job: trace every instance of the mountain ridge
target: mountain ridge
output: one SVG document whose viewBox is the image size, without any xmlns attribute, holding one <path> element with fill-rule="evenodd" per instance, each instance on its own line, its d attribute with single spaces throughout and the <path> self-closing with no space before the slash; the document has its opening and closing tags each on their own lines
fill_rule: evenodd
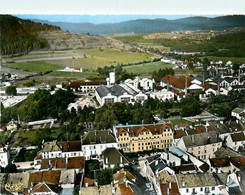
<svg viewBox="0 0 245 195">
<path fill-rule="evenodd" d="M 132 20 L 116 23 L 111 23 L 95 24 L 87 22 L 78 23 L 66 22 L 50 22 L 45 20 L 45 23 L 52 24 L 50 25 L 60 26 L 61 29 L 67 31 L 84 34 L 88 33 L 93 34 L 106 34 L 129 33 L 147 33 L 164 32 L 175 31 L 198 30 L 217 30 L 245 26 L 245 15 L 229 15 L 225 16 L 220 16 L 212 18 L 208 17 L 200 16 L 194 16 L 183 18 L 171 20 L 159 18 L 155 19 L 140 19 Z M 34 21 L 42 23 L 42 20 L 32 20 Z"/>
</svg>

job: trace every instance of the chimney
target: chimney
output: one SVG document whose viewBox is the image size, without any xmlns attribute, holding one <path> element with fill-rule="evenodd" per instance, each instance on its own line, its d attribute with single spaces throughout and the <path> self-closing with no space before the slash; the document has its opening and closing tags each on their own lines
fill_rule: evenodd
<svg viewBox="0 0 245 195">
<path fill-rule="evenodd" d="M 241 81 L 240 74 L 240 67 L 238 70 L 238 78 L 239 86 L 241 82 L 239 81 Z"/>
<path fill-rule="evenodd" d="M 171 181 L 169 184 L 169 189 L 171 189 Z"/>
<path fill-rule="evenodd" d="M 218 74 L 218 84 L 217 88 L 218 86 L 217 95 L 220 95 L 220 78 Z"/>
<path fill-rule="evenodd" d="M 124 157 L 120 156 L 120 164 L 123 164 L 123 158 Z"/>
<path fill-rule="evenodd" d="M 158 160 L 155 161 L 155 166 L 158 165 Z"/>
<path fill-rule="evenodd" d="M 185 95 L 187 95 L 187 76 L 185 76 Z"/>
</svg>

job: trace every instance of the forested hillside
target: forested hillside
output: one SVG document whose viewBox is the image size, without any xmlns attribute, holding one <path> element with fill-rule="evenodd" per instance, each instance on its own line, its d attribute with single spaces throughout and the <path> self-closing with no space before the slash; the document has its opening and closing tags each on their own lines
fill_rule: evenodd
<svg viewBox="0 0 245 195">
<path fill-rule="evenodd" d="M 29 20 L 23 20 L 19 18 L 13 16 L 7 15 L 0 15 L 0 31 L 1 29 L 0 38 L 1 54 L 4 55 L 9 55 L 26 53 L 32 50 L 48 47 L 48 45 L 47 41 L 37 36 L 40 31 L 55 30 L 60 29 L 59 27 L 46 24 L 36 23 Z"/>
</svg>

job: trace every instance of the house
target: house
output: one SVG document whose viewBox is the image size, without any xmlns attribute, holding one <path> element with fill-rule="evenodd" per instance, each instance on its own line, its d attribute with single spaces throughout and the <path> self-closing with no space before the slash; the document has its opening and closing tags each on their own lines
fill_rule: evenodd
<svg viewBox="0 0 245 195">
<path fill-rule="evenodd" d="M 67 170 L 62 170 L 61 172 L 59 184 L 60 184 L 61 190 L 60 194 L 62 195 L 69 194 L 74 194 L 75 181 L 76 175 L 75 169 L 69 169 Z"/>
<path fill-rule="evenodd" d="M 168 194 L 173 195 L 180 195 L 180 194 L 177 183 L 175 182 L 170 182 L 168 183 L 162 183 L 160 184 L 161 190 L 161 194 L 164 195 L 170 195 Z"/>
<path fill-rule="evenodd" d="M 187 136 L 182 137 L 178 143 L 176 143 L 177 146 L 184 151 L 186 151 L 201 159 L 202 160 L 206 161 L 210 158 L 211 158 L 215 157 L 214 153 L 222 146 L 222 141 L 219 137 L 217 133 L 214 131 L 210 131 L 212 132 L 208 132 L 197 134 L 195 134 Z"/>
<path fill-rule="evenodd" d="M 4 194 L 24 194 L 24 192 L 28 189 L 29 183 L 29 175 L 31 174 L 27 173 L 23 172 L 24 173 L 10 173 L 6 175 L 5 179 L 2 183 L 2 186 L 5 186 L 1 189 L 3 193 Z"/>
<path fill-rule="evenodd" d="M 82 152 L 81 142 L 80 140 L 76 141 L 71 141 L 57 142 L 55 139 L 54 141 L 48 142 L 43 143 L 41 154 L 42 159 L 61 158 L 78 157 L 82 157 L 83 153 Z"/>
<path fill-rule="evenodd" d="M 220 158 L 229 156 L 230 157 L 234 157 L 241 156 L 240 154 L 231 149 L 227 147 L 226 148 L 222 147 L 220 148 L 215 152 L 215 156 L 216 158 Z"/>
<path fill-rule="evenodd" d="M 103 86 L 103 85 L 97 88 L 95 91 L 96 98 L 99 103 L 101 106 L 105 104 L 112 104 L 116 102 L 133 103 L 136 101 L 143 102 L 147 99 L 147 95 L 143 94 L 140 90 L 136 89 L 135 88 L 125 84 L 121 84 L 121 85 L 116 84 L 112 86 Z"/>
<path fill-rule="evenodd" d="M 132 195 L 134 194 L 134 190 L 133 186 L 135 186 L 135 180 L 136 182 L 135 176 L 130 173 L 131 172 L 126 171 L 123 169 L 121 169 L 121 170 L 114 174 L 113 175 L 114 182 L 116 193 L 114 194 L 119 194 L 126 195 L 130 194 Z"/>
<path fill-rule="evenodd" d="M 120 165 L 118 166 L 122 167 L 129 164 L 129 162 L 117 149 L 113 147 L 114 148 L 107 148 L 102 152 L 101 157 L 102 155 L 101 159 L 103 159 L 103 166 L 104 170 L 106 168 L 113 168 L 117 165 Z"/>
<path fill-rule="evenodd" d="M 163 101 L 169 100 L 168 101 L 174 100 L 175 94 L 174 92 L 170 91 L 169 91 L 166 89 L 161 89 L 163 90 L 151 92 L 150 95 L 151 98 L 156 99 L 156 98 Z"/>
<path fill-rule="evenodd" d="M 163 159 L 162 159 L 160 154 L 158 154 L 153 156 L 147 157 L 145 163 L 143 163 L 142 168 L 143 175 L 147 176 L 149 180 L 153 186 L 157 194 L 161 194 L 161 190 L 160 183 L 158 179 L 159 174 L 163 171 L 166 171 L 172 175 L 176 174 L 175 173 L 172 169 L 166 166 Z"/>
<path fill-rule="evenodd" d="M 230 161 L 230 158 L 228 157 L 223 157 L 221 158 L 212 158 L 207 161 L 207 162 L 210 166 L 210 170 L 211 172 L 220 173 L 225 173 L 237 171 L 241 171 L 233 165 Z"/>
<path fill-rule="evenodd" d="M 154 79 L 147 78 L 143 78 L 141 79 L 138 77 L 136 77 L 136 78 L 132 80 L 133 79 L 126 79 L 124 82 L 124 84 L 126 84 L 134 88 L 139 89 L 143 89 L 145 91 L 149 91 L 153 90 Z"/>
<path fill-rule="evenodd" d="M 226 137 L 226 142 L 227 146 L 231 148 L 236 151 L 238 151 L 239 147 L 244 147 L 245 143 L 245 137 L 244 132 L 238 132 L 230 134 L 229 134 L 227 138 Z"/>
<path fill-rule="evenodd" d="M 177 182 L 180 194 L 187 194 L 185 195 L 192 194 L 219 194 L 228 194 L 226 188 L 227 174 L 225 173 L 221 173 L 217 174 L 213 173 L 200 173 L 196 174 L 177 174 L 176 177 Z"/>
<path fill-rule="evenodd" d="M 77 82 L 79 81 L 74 81 L 70 83 L 70 88 L 74 91 L 80 91 L 84 93 L 90 92 L 94 92 L 96 88 L 97 88 L 102 85 L 106 85 L 107 84 L 106 81 L 83 81 Z"/>
<path fill-rule="evenodd" d="M 6 145 L 2 143 L 0 143 L 0 167 L 6 167 L 9 163 L 10 154 L 9 153 L 8 145 Z"/>
<path fill-rule="evenodd" d="M 105 149 L 115 147 L 113 148 L 118 148 L 118 144 L 116 139 L 115 137 L 110 130 L 97 130 L 93 131 L 90 131 L 85 134 L 82 138 L 82 146 L 83 154 L 86 160 L 93 159 L 100 159 L 100 156 Z"/>
<path fill-rule="evenodd" d="M 231 115 L 232 116 L 236 117 L 238 120 L 242 120 L 243 117 L 245 119 L 244 113 L 245 115 L 245 109 L 244 108 L 236 107 L 236 108 L 232 110 Z"/>
<path fill-rule="evenodd" d="M 172 123 L 165 123 L 163 124 L 154 124 L 132 125 L 122 125 L 114 126 L 113 129 L 117 137 L 118 143 L 118 148 L 123 150 L 125 152 L 135 152 L 151 150 L 156 149 L 166 149 L 172 146 L 173 142 L 173 130 Z"/>
<path fill-rule="evenodd" d="M 56 195 L 60 194 L 59 191 L 60 190 L 57 184 L 50 184 L 45 182 L 41 182 L 37 184 L 33 187 L 31 186 L 26 194 L 31 195 L 36 195 L 45 194 L 52 195 Z"/>
</svg>

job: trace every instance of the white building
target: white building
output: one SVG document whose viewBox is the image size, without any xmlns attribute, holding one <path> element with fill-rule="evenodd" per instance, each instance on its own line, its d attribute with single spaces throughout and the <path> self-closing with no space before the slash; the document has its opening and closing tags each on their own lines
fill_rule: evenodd
<svg viewBox="0 0 245 195">
<path fill-rule="evenodd" d="M 245 146 L 245 137 L 244 132 L 237 132 L 232 134 L 231 134 L 227 136 L 226 142 L 227 146 L 235 150 L 236 152 L 240 146 L 243 147 Z"/>
<path fill-rule="evenodd" d="M 45 142 L 42 147 L 43 147 L 40 155 L 42 159 L 63 158 L 78 157 L 82 157 L 83 154 L 81 148 L 81 141 L 70 141 L 58 142 L 55 140 L 51 142 Z"/>
<path fill-rule="evenodd" d="M 7 166 L 9 162 L 9 159 L 10 155 L 9 157 L 8 145 L 3 145 L 5 144 L 0 143 L 0 167 L 5 167 Z"/>
<path fill-rule="evenodd" d="M 105 149 L 114 147 L 115 148 L 117 149 L 118 148 L 118 144 L 115 137 L 110 130 L 97 130 L 93 131 L 90 131 L 85 134 L 82 138 L 82 148 L 84 156 L 86 160 L 93 159 L 100 159 L 100 156 Z"/>
<path fill-rule="evenodd" d="M 244 117 L 245 111 L 245 109 L 243 108 L 238 107 L 234 109 L 233 109 L 231 113 L 231 116 L 233 116 L 237 118 L 239 120 L 240 120 Z"/>
<path fill-rule="evenodd" d="M 137 89 L 141 88 L 146 91 L 150 91 L 153 90 L 154 79 L 147 78 L 143 78 L 141 79 L 138 77 L 136 77 L 136 78 L 132 80 L 133 79 L 128 79 L 124 81 L 125 84 L 129 84 L 134 86 Z"/>
<path fill-rule="evenodd" d="M 163 101 L 170 100 L 174 100 L 174 97 L 175 93 L 171 91 L 169 91 L 166 89 L 162 89 L 161 91 L 157 91 L 153 92 L 150 93 L 150 97 L 154 98 L 152 99 L 156 99 L 156 98 Z"/>
<path fill-rule="evenodd" d="M 100 105 L 102 106 L 105 104 L 112 104 L 116 102 L 133 103 L 137 101 L 140 102 L 145 102 L 143 101 L 147 100 L 147 95 L 144 94 L 138 90 L 135 89 L 129 85 L 124 84 L 120 85 L 116 84 L 115 85 L 108 87 L 101 85 L 103 86 L 98 87 L 95 91 L 96 98 Z"/>
</svg>

